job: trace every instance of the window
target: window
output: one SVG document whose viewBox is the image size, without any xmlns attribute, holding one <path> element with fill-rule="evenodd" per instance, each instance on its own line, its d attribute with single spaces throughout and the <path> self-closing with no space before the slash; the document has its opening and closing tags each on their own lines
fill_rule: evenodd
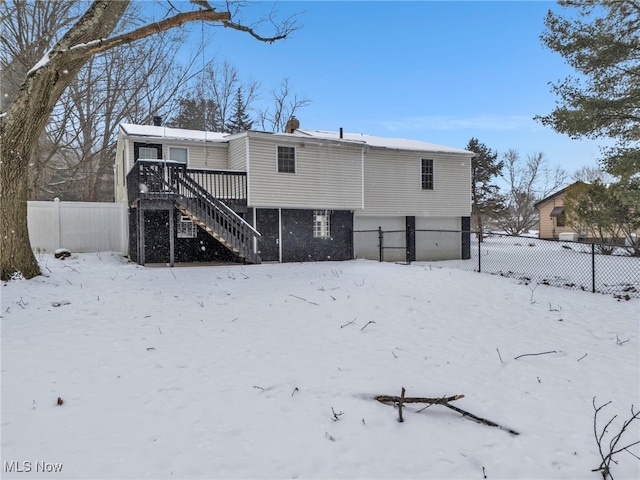
<svg viewBox="0 0 640 480">
<path fill-rule="evenodd" d="M 197 226 L 188 216 L 182 215 L 178 215 L 177 234 L 177 238 L 197 238 Z"/>
<path fill-rule="evenodd" d="M 158 152 L 157 148 L 151 147 L 144 147 L 140 146 L 139 149 L 138 158 L 141 159 L 158 159 Z"/>
<path fill-rule="evenodd" d="M 330 229 L 330 210 L 313 210 L 313 234 L 314 238 L 327 238 L 331 236 Z"/>
<path fill-rule="evenodd" d="M 187 147 L 169 147 L 169 160 L 175 161 L 180 163 L 187 164 Z"/>
<path fill-rule="evenodd" d="M 424 190 L 434 190 L 434 174 L 433 159 L 422 159 L 422 168 L 421 172 L 422 188 Z"/>
<path fill-rule="evenodd" d="M 295 147 L 289 147 L 277 146 L 277 169 L 278 173 L 295 173 Z"/>
<path fill-rule="evenodd" d="M 142 160 L 163 160 L 163 148 L 162 144 L 144 143 L 138 142 L 134 142 L 134 153 L 133 157 L 135 161 Z"/>
<path fill-rule="evenodd" d="M 564 206 L 557 206 L 552 209 L 552 210 L 550 214 L 551 219 L 555 218 L 555 225 L 558 227 L 564 227 L 566 223 L 565 213 L 564 210 Z"/>
</svg>

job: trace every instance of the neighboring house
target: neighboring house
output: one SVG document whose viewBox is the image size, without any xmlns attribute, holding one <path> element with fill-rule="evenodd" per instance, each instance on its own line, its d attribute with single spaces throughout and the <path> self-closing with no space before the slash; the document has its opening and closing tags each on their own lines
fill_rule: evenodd
<svg viewBox="0 0 640 480">
<path fill-rule="evenodd" d="M 565 215 L 564 204 L 564 200 L 569 190 L 573 187 L 577 185 L 583 184 L 583 182 L 578 181 L 547 197 L 536 203 L 534 207 L 538 210 L 539 216 L 539 238 L 553 239 L 557 239 L 560 233 L 576 233 L 580 237 L 586 236 L 586 232 L 580 232 L 569 226 Z"/>
<path fill-rule="evenodd" d="M 153 126 L 122 124 L 118 138 L 115 168 L 115 200 L 129 205 L 130 257 L 139 263 L 231 260 L 284 262 L 378 258 L 377 235 L 354 235 L 354 230 L 374 230 L 437 229 L 458 231 L 456 243 L 444 246 L 434 242 L 410 242 L 411 257 L 416 260 L 468 258 L 472 152 L 416 141 L 337 132 L 303 130 L 296 119 L 292 117 L 284 134 L 250 131 L 234 134 L 226 134 Z M 385 256 L 385 260 L 405 260 L 405 251 L 397 251 Z"/>
</svg>

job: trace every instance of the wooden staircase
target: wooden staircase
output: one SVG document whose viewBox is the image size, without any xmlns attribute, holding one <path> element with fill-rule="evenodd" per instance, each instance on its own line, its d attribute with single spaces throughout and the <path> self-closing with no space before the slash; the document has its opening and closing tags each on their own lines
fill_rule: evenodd
<svg viewBox="0 0 640 480">
<path fill-rule="evenodd" d="M 202 186 L 199 180 L 206 182 L 210 188 L 215 184 L 204 176 L 208 173 L 218 181 L 226 172 L 194 171 L 195 179 L 184 165 L 175 163 L 138 161 L 127 177 L 129 201 L 131 206 L 141 206 L 140 202 L 171 201 L 176 208 L 232 252 L 249 263 L 261 263 L 260 256 L 256 253 L 257 239 L 262 235 L 223 201 Z M 244 193 L 246 202 L 246 192 L 241 192 L 243 184 L 233 181 L 225 182 L 220 194 L 238 203 L 238 193 Z"/>
<path fill-rule="evenodd" d="M 209 234 L 230 250 L 250 263 L 260 263 L 260 257 L 254 250 L 254 239 L 260 238 L 260 233 L 222 201 L 212 195 L 189 176 L 188 171 L 183 174 L 177 177 L 178 194 L 175 198 L 176 207 Z"/>
</svg>

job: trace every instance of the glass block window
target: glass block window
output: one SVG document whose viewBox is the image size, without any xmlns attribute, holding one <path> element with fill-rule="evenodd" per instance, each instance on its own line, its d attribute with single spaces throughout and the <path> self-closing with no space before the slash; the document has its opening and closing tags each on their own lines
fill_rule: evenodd
<svg viewBox="0 0 640 480">
<path fill-rule="evenodd" d="M 197 238 L 197 225 L 187 216 L 183 215 L 179 215 L 177 225 L 177 238 Z"/>
<path fill-rule="evenodd" d="M 313 210 L 313 234 L 314 238 L 327 238 L 331 236 L 330 227 L 330 210 Z"/>
<path fill-rule="evenodd" d="M 277 173 L 295 173 L 296 168 L 295 163 L 295 147 L 277 146 Z"/>
<path fill-rule="evenodd" d="M 421 177 L 422 185 L 422 190 L 434 190 L 434 168 L 432 159 L 422 159 Z"/>
</svg>

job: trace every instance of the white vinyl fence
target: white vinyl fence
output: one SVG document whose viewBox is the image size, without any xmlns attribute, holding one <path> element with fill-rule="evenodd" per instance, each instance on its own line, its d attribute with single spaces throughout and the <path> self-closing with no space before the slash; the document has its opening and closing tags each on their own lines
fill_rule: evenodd
<svg viewBox="0 0 640 480">
<path fill-rule="evenodd" d="M 51 202 L 43 201 L 29 201 L 27 217 L 31 247 L 35 252 L 52 252 L 59 248 L 66 248 L 74 252 L 92 252 L 111 251 L 120 252 L 124 254 L 128 254 L 128 215 L 126 204 L 116 203 L 86 202 L 64 202 L 56 200 Z"/>
</svg>

